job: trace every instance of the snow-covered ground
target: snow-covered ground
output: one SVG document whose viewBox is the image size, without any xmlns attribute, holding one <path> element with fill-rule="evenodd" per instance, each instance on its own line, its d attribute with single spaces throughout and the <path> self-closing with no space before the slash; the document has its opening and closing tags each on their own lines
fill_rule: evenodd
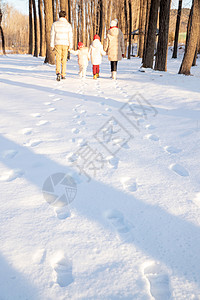
<svg viewBox="0 0 200 300">
<path fill-rule="evenodd" d="M 66 81 L 55 82 L 55 67 L 42 64 L 44 59 L 23 55 L 0 56 L 0 196 L 0 300 L 32 299 L 36 300 L 74 299 L 95 300 L 135 300 L 200 299 L 200 103 L 200 67 L 193 68 L 192 73 L 196 75 L 188 77 L 177 75 L 181 60 L 169 60 L 167 73 L 150 70 L 139 72 L 140 58 L 135 58 L 119 63 L 118 81 L 110 80 L 109 65 L 105 57 L 101 69 L 100 77 L 98 81 L 93 80 L 90 66 L 85 80 L 79 78 L 77 61 L 74 56 L 68 63 Z M 72 202 L 66 206 L 66 201 Z"/>
</svg>

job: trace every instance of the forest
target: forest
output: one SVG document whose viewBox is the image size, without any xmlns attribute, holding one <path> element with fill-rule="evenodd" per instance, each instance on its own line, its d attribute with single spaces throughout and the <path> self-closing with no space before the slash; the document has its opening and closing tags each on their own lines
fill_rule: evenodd
<svg viewBox="0 0 200 300">
<path fill-rule="evenodd" d="M 173 18 L 175 25 L 173 31 L 169 32 L 170 26 L 170 16 L 172 16 L 171 5 L 171 0 L 84 0 L 29 0 L 29 16 L 24 16 L 11 7 L 7 5 L 2 6 L 0 18 L 1 22 L 2 47 L 5 54 L 5 47 L 9 49 L 16 48 L 20 49 L 20 53 L 28 53 L 37 56 L 45 57 L 45 62 L 51 64 L 55 64 L 55 58 L 53 53 L 50 48 L 50 32 L 52 23 L 58 20 L 58 14 L 60 10 L 66 10 L 68 21 L 72 24 L 73 30 L 74 48 L 77 49 L 78 42 L 81 41 L 87 46 L 91 44 L 94 35 L 97 34 L 101 37 L 102 44 L 110 25 L 111 19 L 118 19 L 120 27 L 124 35 L 126 53 L 125 56 L 130 60 L 132 53 L 132 45 L 137 43 L 137 54 L 142 60 L 142 68 L 153 68 L 160 71 L 167 71 L 167 58 L 169 42 L 173 43 L 173 51 L 172 58 L 177 58 L 179 38 L 181 22 L 181 18 L 184 17 L 184 22 L 187 22 L 185 48 L 185 52 L 179 73 L 189 75 L 191 67 L 196 64 L 197 55 L 200 51 L 199 27 L 200 9 L 200 0 L 193 0 L 191 8 L 183 15 L 183 1 L 179 0 L 178 7 Z M 3 28 L 6 28 L 5 33 L 3 33 Z"/>
</svg>

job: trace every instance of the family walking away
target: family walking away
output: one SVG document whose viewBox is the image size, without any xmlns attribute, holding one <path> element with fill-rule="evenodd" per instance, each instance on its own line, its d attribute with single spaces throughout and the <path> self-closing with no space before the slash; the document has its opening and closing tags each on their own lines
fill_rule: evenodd
<svg viewBox="0 0 200 300">
<path fill-rule="evenodd" d="M 123 33 L 118 27 L 118 20 L 116 19 L 111 21 L 110 28 L 104 41 L 104 47 L 101 43 L 100 38 L 96 33 L 90 48 L 86 47 L 81 41 L 78 44 L 78 50 L 76 51 L 73 50 L 73 37 L 72 28 L 71 24 L 66 20 L 66 11 L 60 11 L 59 16 L 59 20 L 53 23 L 51 30 L 51 49 L 55 52 L 56 58 L 56 70 L 57 80 L 59 81 L 66 78 L 66 67 L 67 61 L 68 51 L 73 54 L 78 56 L 79 72 L 80 77 L 85 78 L 89 60 L 90 60 L 93 68 L 93 79 L 99 78 L 100 72 L 100 66 L 102 62 L 102 56 L 108 55 L 108 59 L 111 65 L 111 78 L 116 80 L 117 76 L 117 71 L 118 61 L 122 60 L 124 56 L 125 50 Z"/>
</svg>

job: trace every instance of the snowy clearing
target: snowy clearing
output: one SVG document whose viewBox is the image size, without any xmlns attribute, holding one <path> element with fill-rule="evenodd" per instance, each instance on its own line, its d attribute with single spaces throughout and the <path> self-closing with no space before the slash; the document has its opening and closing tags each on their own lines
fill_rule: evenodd
<svg viewBox="0 0 200 300">
<path fill-rule="evenodd" d="M 92 300 L 137 300 L 200 299 L 200 174 L 199 170 L 200 154 L 200 66 L 192 68 L 193 76 L 187 77 L 177 74 L 181 60 L 169 60 L 167 73 L 154 71 L 149 69 L 140 73 L 140 58 L 119 62 L 118 81 L 110 80 L 110 65 L 104 57 L 99 80 L 92 80 L 91 64 L 89 65 L 86 79 L 79 79 L 77 59 L 73 57 L 67 64 L 67 79 L 60 82 L 55 82 L 55 66 L 43 65 L 43 58 L 34 58 L 28 55 L 0 56 L 0 86 L 1 90 L 0 103 L 0 184 L 1 188 L 0 225 L 0 300 L 32 299 L 37 300 L 71 299 Z"/>
</svg>

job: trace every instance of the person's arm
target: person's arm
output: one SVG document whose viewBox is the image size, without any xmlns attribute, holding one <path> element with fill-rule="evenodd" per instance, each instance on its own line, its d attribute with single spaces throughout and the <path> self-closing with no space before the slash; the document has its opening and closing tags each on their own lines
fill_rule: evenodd
<svg viewBox="0 0 200 300">
<path fill-rule="evenodd" d="M 121 46 L 122 56 L 124 56 L 125 50 L 124 39 L 122 31 L 121 34 Z"/>
<path fill-rule="evenodd" d="M 50 46 L 53 51 L 55 45 L 54 43 L 55 41 L 55 36 L 54 23 L 51 28 L 50 39 Z"/>
<path fill-rule="evenodd" d="M 73 49 L 73 36 L 72 27 L 70 24 L 69 37 L 69 49 Z"/>
<path fill-rule="evenodd" d="M 100 51 L 102 56 L 105 56 L 106 54 L 106 53 L 103 49 L 103 45 L 101 45 Z"/>
<path fill-rule="evenodd" d="M 108 35 L 104 41 L 104 45 L 103 49 L 106 53 L 108 51 L 108 47 L 109 43 Z"/>
</svg>

